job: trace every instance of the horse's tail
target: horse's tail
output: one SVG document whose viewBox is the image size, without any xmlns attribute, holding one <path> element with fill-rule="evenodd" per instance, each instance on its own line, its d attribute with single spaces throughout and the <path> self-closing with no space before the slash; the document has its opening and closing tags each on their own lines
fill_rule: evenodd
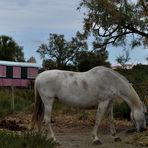
<svg viewBox="0 0 148 148">
<path fill-rule="evenodd" d="M 34 129 L 34 126 L 37 125 L 38 129 L 39 130 L 40 130 L 44 116 L 44 105 L 41 98 L 39 93 L 36 87 L 36 83 L 34 87 L 35 97 L 35 102 L 34 109 L 31 121 L 31 127 L 29 128 Z"/>
</svg>

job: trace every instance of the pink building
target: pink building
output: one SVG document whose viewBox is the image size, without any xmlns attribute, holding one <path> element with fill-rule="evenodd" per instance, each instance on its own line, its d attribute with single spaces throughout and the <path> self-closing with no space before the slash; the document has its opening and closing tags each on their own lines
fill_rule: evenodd
<svg viewBox="0 0 148 148">
<path fill-rule="evenodd" d="M 17 62 L 4 61 L 0 61 L 0 86 L 15 86 L 24 87 L 28 87 L 31 83 L 36 77 L 39 71 L 40 66 L 34 63 Z"/>
</svg>

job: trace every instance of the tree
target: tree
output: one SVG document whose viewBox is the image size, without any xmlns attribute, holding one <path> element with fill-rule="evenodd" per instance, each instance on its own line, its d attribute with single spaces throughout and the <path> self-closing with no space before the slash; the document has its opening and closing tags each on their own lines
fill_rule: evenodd
<svg viewBox="0 0 148 148">
<path fill-rule="evenodd" d="M 145 58 L 145 59 L 147 62 L 148 65 L 148 54 Z"/>
<path fill-rule="evenodd" d="M 57 63 L 51 59 L 44 59 L 42 65 L 45 70 L 54 69 L 58 68 L 57 67 Z"/>
<path fill-rule="evenodd" d="M 77 37 L 73 37 L 70 41 L 66 41 L 64 37 L 64 35 L 52 34 L 50 34 L 49 41 L 49 43 L 47 44 L 41 44 L 37 51 L 40 55 L 43 60 L 43 66 L 47 65 L 45 66 L 46 69 L 56 68 L 61 69 L 67 69 L 67 66 L 69 66 L 69 64 L 73 64 L 73 61 L 77 52 L 80 50 L 85 49 L 87 49 L 87 46 L 85 42 L 80 41 L 80 37 L 78 32 L 77 35 Z M 51 67 L 46 67 L 49 66 Z"/>
<path fill-rule="evenodd" d="M 78 71 L 82 71 L 83 72 L 89 70 L 94 67 L 96 66 L 103 65 L 109 67 L 110 67 L 110 63 L 108 61 L 107 63 L 108 53 L 106 50 L 102 49 L 98 50 L 90 51 L 81 51 L 77 54 L 76 59 L 76 64 Z"/>
<path fill-rule="evenodd" d="M 13 61 L 25 61 L 24 58 L 23 47 L 18 45 L 11 37 L 3 35 L 1 35 L 0 38 L 0 60 Z"/>
<path fill-rule="evenodd" d="M 131 58 L 130 57 L 129 50 L 124 50 L 124 53 L 116 58 L 117 63 L 119 63 L 124 70 L 126 68 L 126 64 Z"/>
<path fill-rule="evenodd" d="M 131 40 L 130 44 L 133 49 L 136 46 L 143 45 L 147 46 L 148 44 L 148 7 L 147 0 L 138 0 L 133 2 L 129 0 L 81 0 L 80 7 L 78 7 L 78 9 L 82 8 L 86 8 L 83 10 L 86 10 L 84 18 L 84 32 L 82 33 L 84 37 L 84 39 L 88 37 L 89 36 L 91 32 L 96 37 L 97 41 L 98 41 L 96 46 L 100 47 L 105 45 L 111 44 L 115 46 L 122 45 L 124 45 L 127 37 Z"/>
<path fill-rule="evenodd" d="M 35 57 L 31 56 L 27 61 L 27 62 L 32 63 L 36 63 L 36 61 Z"/>
</svg>

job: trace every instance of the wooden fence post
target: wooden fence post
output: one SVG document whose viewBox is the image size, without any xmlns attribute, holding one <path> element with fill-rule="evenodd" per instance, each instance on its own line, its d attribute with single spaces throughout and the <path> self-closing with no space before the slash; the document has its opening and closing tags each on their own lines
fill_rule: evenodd
<svg viewBox="0 0 148 148">
<path fill-rule="evenodd" d="M 11 108 L 14 113 L 14 107 L 15 109 L 14 102 L 14 86 L 11 86 Z"/>
</svg>

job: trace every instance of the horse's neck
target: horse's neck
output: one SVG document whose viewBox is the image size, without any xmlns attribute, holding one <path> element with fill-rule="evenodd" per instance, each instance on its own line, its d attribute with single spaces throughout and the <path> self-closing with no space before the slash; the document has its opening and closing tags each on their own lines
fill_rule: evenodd
<svg viewBox="0 0 148 148">
<path fill-rule="evenodd" d="M 131 87 L 131 90 L 128 97 L 127 98 L 123 98 L 127 103 L 131 109 L 131 110 L 136 109 L 140 109 L 141 111 L 142 106 L 142 102 L 139 97 L 135 90 L 133 90 L 135 89 Z"/>
</svg>

